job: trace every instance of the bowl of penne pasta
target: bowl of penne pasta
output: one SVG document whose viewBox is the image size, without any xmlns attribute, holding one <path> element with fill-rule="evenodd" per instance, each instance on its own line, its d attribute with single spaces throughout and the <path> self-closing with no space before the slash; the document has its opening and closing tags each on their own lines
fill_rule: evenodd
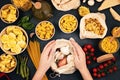
<svg viewBox="0 0 120 80">
<path fill-rule="evenodd" d="M 53 24 L 51 22 L 47 21 L 40 21 L 42 22 L 38 23 L 35 29 L 36 36 L 41 40 L 45 40 L 43 41 L 49 40 L 53 37 L 55 33 L 55 29 Z"/>
<path fill-rule="evenodd" d="M 59 21 L 59 27 L 62 32 L 67 33 L 71 33 L 75 31 L 77 29 L 78 25 L 78 21 L 76 17 L 74 15 L 70 14 L 66 14 L 62 16 Z"/>
</svg>

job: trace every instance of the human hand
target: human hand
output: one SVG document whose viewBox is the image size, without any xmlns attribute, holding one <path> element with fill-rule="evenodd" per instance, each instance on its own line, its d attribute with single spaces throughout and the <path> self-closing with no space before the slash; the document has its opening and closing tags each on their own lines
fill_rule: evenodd
<svg viewBox="0 0 120 80">
<path fill-rule="evenodd" d="M 71 42 L 73 46 L 73 52 L 74 50 L 73 54 L 74 52 L 73 56 L 74 54 L 74 59 L 75 67 L 79 70 L 81 71 L 82 70 L 85 68 L 86 68 L 86 61 L 85 54 L 81 47 L 79 45 L 74 39 L 70 39 L 70 43 Z"/>
<path fill-rule="evenodd" d="M 54 49 L 51 49 L 54 47 L 55 43 L 54 39 L 53 41 L 52 41 L 47 44 L 43 50 L 43 52 L 42 52 L 39 64 L 39 66 L 32 80 L 42 80 L 43 77 L 47 71 L 50 67 L 52 60 L 54 56 L 53 52 L 54 54 Z"/>
<path fill-rule="evenodd" d="M 86 62 L 85 53 L 84 52 L 77 42 L 76 42 L 72 39 L 70 39 L 70 43 L 71 42 L 73 46 L 73 49 L 74 53 L 73 51 L 74 59 L 75 67 L 79 70 L 83 78 L 83 80 L 93 80 L 93 79 L 87 67 Z"/>
<path fill-rule="evenodd" d="M 45 49 L 44 47 L 43 51 L 41 55 L 40 63 L 38 64 L 40 64 L 39 67 L 39 69 L 40 67 L 42 71 L 45 72 L 49 69 L 54 56 L 53 52 L 54 54 L 54 49 L 52 49 L 54 46 L 55 45 L 55 41 L 54 40 L 50 42 L 45 46 Z"/>
</svg>

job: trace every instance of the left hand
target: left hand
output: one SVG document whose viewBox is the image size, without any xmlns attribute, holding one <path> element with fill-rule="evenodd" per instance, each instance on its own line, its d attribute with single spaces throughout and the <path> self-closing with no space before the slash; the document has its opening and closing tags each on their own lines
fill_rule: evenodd
<svg viewBox="0 0 120 80">
<path fill-rule="evenodd" d="M 43 77 L 49 68 L 50 68 L 51 65 L 51 63 L 54 57 L 54 48 L 53 47 L 54 47 L 55 44 L 55 41 L 54 40 L 48 43 L 43 50 L 42 54 L 41 54 L 41 59 L 40 58 L 39 66 L 36 73 L 35 74 L 32 80 L 42 80 Z M 52 48 L 53 48 L 53 49 Z"/>
<path fill-rule="evenodd" d="M 50 67 L 52 61 L 54 57 L 54 53 L 53 55 L 54 51 L 54 49 L 51 49 L 54 47 L 55 43 L 55 41 L 52 41 L 48 43 L 43 50 L 42 54 L 41 55 L 40 63 L 38 64 L 40 64 L 39 67 L 40 68 L 43 70 L 44 70 L 45 73 Z"/>
</svg>

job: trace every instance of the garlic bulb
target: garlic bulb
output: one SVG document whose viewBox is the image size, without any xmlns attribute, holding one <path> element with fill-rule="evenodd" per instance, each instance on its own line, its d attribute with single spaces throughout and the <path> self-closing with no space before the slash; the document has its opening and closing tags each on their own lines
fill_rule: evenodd
<svg viewBox="0 0 120 80">
<path fill-rule="evenodd" d="M 95 0 L 98 2 L 102 2 L 104 0 Z"/>
<path fill-rule="evenodd" d="M 69 46 L 65 46 L 65 47 L 60 48 L 62 54 L 63 53 L 64 55 L 68 55 L 70 52 Z"/>
<path fill-rule="evenodd" d="M 88 0 L 83 0 L 83 4 L 84 3 Z"/>
<path fill-rule="evenodd" d="M 89 0 L 88 3 L 89 6 L 93 6 L 95 3 L 95 1 L 93 0 Z"/>
</svg>

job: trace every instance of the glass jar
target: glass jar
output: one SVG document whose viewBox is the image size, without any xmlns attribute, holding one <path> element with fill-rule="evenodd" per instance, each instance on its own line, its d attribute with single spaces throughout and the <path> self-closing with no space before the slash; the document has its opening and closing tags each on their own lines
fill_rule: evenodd
<svg viewBox="0 0 120 80">
<path fill-rule="evenodd" d="M 119 49 L 119 40 L 115 38 L 112 37 L 112 36 L 108 36 L 106 37 L 102 40 L 99 42 L 99 46 L 100 50 L 101 50 L 106 53 L 116 53 Z"/>
<path fill-rule="evenodd" d="M 15 6 L 23 11 L 27 11 L 31 9 L 29 8 L 32 8 L 32 1 L 30 0 L 11 0 L 11 1 Z"/>
</svg>

